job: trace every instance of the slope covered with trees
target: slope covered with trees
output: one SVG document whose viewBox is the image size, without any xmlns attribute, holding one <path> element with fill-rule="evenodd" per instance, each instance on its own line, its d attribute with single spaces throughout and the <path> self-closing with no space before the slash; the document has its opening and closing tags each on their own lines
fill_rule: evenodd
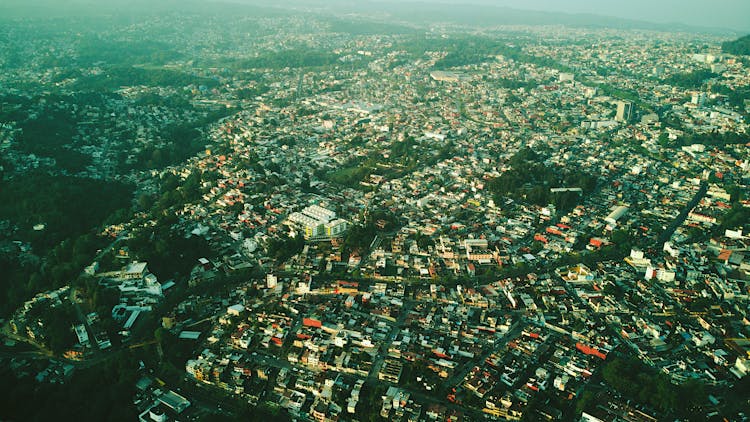
<svg viewBox="0 0 750 422">
<path fill-rule="evenodd" d="M 722 52 L 737 55 L 750 55 L 750 35 L 747 35 L 735 40 L 722 43 Z"/>
</svg>

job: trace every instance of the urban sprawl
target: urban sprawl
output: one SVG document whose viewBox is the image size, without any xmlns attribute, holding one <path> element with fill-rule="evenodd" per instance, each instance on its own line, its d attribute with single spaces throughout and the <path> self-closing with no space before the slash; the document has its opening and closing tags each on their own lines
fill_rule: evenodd
<svg viewBox="0 0 750 422">
<path fill-rule="evenodd" d="M 242 20 L 215 21 L 192 18 L 130 24 L 107 36 L 125 41 L 158 25 L 196 25 L 193 39 L 169 32 L 155 35 L 157 42 L 179 42 L 184 52 L 159 68 L 196 77 L 184 84 L 120 84 L 100 100 L 81 105 L 68 100 L 109 71 L 105 60 L 76 68 L 56 63 L 82 43 L 80 34 L 0 43 L 5 70 L 0 76 L 4 106 L 0 143 L 8 181 L 38 170 L 134 186 L 132 213 L 97 230 L 103 245 L 65 282 L 24 300 L 2 323 L 6 350 L 28 343 L 32 352 L 0 355 L 17 378 L 60 384 L 124 351 L 147 356 L 134 368 L 133 402 L 141 421 L 198 420 L 210 413 L 236 415 L 238 403 L 299 420 L 604 420 L 653 421 L 667 418 L 747 420 L 750 346 L 748 234 L 750 162 L 747 100 L 736 101 L 732 94 L 750 89 L 749 59 L 721 51 L 722 37 L 641 30 L 511 26 L 475 32 L 439 23 L 407 34 L 347 33 L 324 20 L 283 17 Z M 59 160 L 17 146 L 26 128 L 10 117 L 11 96 L 24 97 L 30 114 L 64 113 L 77 119 L 70 147 L 89 159 L 83 167 L 61 168 Z M 161 165 L 164 128 L 177 122 L 200 122 L 194 155 Z M 3 254 L 34 255 L 29 241 L 3 242 Z M 245 49 L 219 49 L 218 42 L 244 45 L 243 24 L 259 32 Z M 12 49 L 28 53 L 29 66 L 10 69 Z M 187 256 L 181 269 L 158 263 L 159 256 Z M 53 309 L 72 309 L 60 325 L 44 318 Z M 289 49 L 302 56 L 285 65 L 272 62 Z M 17 240 L 12 222 L 2 222 L 3 239 Z M 65 341 L 55 346 L 51 326 L 62 326 Z M 30 232 L 43 235 L 53 227 L 36 220 Z M 181 98 L 179 105 L 154 103 L 153 98 Z M 230 68 L 246 59 L 248 68 Z"/>
</svg>

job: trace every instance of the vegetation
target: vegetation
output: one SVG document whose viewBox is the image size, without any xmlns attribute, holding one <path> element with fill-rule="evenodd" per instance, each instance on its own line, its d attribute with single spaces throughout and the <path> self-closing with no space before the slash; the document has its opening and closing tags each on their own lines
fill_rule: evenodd
<svg viewBox="0 0 750 422">
<path fill-rule="evenodd" d="M 564 212 L 568 211 L 576 205 L 581 194 L 577 192 L 550 193 L 550 188 L 561 187 L 577 187 L 582 189 L 584 193 L 590 192 L 596 187 L 597 181 L 596 177 L 579 170 L 569 170 L 551 167 L 544 164 L 544 158 L 529 148 L 524 148 L 514 155 L 509 162 L 511 168 L 500 176 L 490 181 L 489 188 L 494 196 L 497 203 L 502 203 L 502 198 L 507 197 L 536 205 L 543 206 L 554 204 L 559 211 Z"/>
<path fill-rule="evenodd" d="M 54 353 L 59 355 L 76 343 L 76 339 L 71 327 L 76 320 L 76 315 L 74 306 L 67 300 L 56 306 L 50 306 L 46 303 L 41 304 L 30 309 L 26 315 L 29 326 L 40 329 L 39 334 L 40 335 L 35 339 L 43 344 Z M 18 327 L 21 332 L 25 331 L 25 327 Z"/>
<path fill-rule="evenodd" d="M 730 210 L 726 214 L 722 215 L 719 221 L 719 224 L 715 230 L 722 232 L 727 229 L 744 228 L 750 226 L 750 208 L 742 206 L 739 202 L 735 202 Z"/>
<path fill-rule="evenodd" d="M 165 127 L 160 134 L 161 142 L 151 142 L 140 150 L 132 160 L 122 155 L 119 161 L 120 170 L 124 172 L 131 170 L 143 170 L 168 167 L 184 161 L 203 150 L 206 144 L 202 129 L 207 125 L 233 112 L 233 109 L 222 109 L 222 110 L 210 113 L 206 117 L 194 121 L 177 123 Z"/>
<path fill-rule="evenodd" d="M 369 247 L 377 234 L 382 233 L 386 233 L 395 229 L 400 225 L 397 217 L 389 211 L 379 209 L 375 209 L 368 212 L 365 224 L 355 224 L 351 226 L 344 237 L 341 249 L 343 258 L 355 253 L 360 254 Z"/>
<path fill-rule="evenodd" d="M 241 60 L 235 63 L 235 67 L 246 69 L 255 69 L 259 68 L 264 69 L 272 69 L 295 68 L 329 66 L 340 62 L 340 55 L 331 52 L 312 50 L 301 48 L 275 52 L 268 52 L 253 58 Z"/>
<path fill-rule="evenodd" d="M 354 163 L 347 166 L 324 175 L 325 179 L 336 184 L 354 188 L 358 187 L 360 182 L 364 181 L 369 175 L 373 173 L 374 169 L 370 167 L 368 167 Z"/>
<path fill-rule="evenodd" d="M 49 420 L 110 421 L 130 421 L 137 420 L 137 412 L 132 400 L 138 375 L 136 371 L 138 367 L 136 358 L 126 350 L 112 356 L 109 360 L 92 368 L 76 370 L 70 379 L 65 384 L 63 389 L 57 385 L 45 383 L 37 383 L 33 377 L 15 378 L 8 365 L 0 365 L 0 373 L 6 382 L 0 383 L 0 407 L 3 419 L 14 420 L 45 421 Z"/>
<path fill-rule="evenodd" d="M 709 70 L 697 70 L 692 72 L 677 73 L 666 78 L 665 83 L 687 89 L 700 89 L 707 80 L 719 76 Z"/>
<path fill-rule="evenodd" d="M 352 188 L 363 188 L 359 183 L 366 180 L 370 175 L 375 174 L 388 178 L 397 178 L 410 173 L 419 168 L 433 165 L 439 161 L 452 157 L 455 146 L 451 141 L 445 142 L 437 147 L 431 142 L 420 143 L 414 137 L 410 136 L 403 141 L 393 142 L 389 156 L 385 158 L 382 153 L 377 152 L 367 156 L 358 156 L 351 159 L 341 168 L 327 173 L 317 174 L 322 179 L 337 184 Z M 355 137 L 351 145 L 357 145 L 360 141 Z"/>
<path fill-rule="evenodd" d="M 9 220 L 19 227 L 15 237 L 31 243 L 34 254 L 0 254 L 0 292 L 0 315 L 9 312 L 21 302 L 37 292 L 55 288 L 72 281 L 93 258 L 97 249 L 104 247 L 108 241 L 95 235 L 93 229 L 121 209 L 129 207 L 132 195 L 132 187 L 114 182 L 106 182 L 90 179 L 61 176 L 54 177 L 40 172 L 32 172 L 23 178 L 0 181 L 0 220 Z M 33 231 L 33 225 L 46 224 L 43 231 Z"/>
<path fill-rule="evenodd" d="M 285 235 L 270 240 L 268 246 L 268 254 L 279 262 L 283 262 L 302 251 L 304 247 L 304 239 L 302 233 L 298 233 L 296 237 L 289 237 Z"/>
<path fill-rule="evenodd" d="M 641 104 L 640 97 L 638 93 L 632 90 L 623 89 L 604 83 L 606 84 L 595 84 L 596 88 L 600 91 L 601 94 L 621 99 L 621 100 L 630 101 L 637 104 L 640 108 Z"/>
<path fill-rule="evenodd" d="M 733 132 L 719 133 L 713 132 L 715 133 L 695 133 L 682 136 L 673 141 L 666 139 L 660 139 L 663 146 L 669 146 L 677 148 L 694 144 L 700 144 L 708 146 L 712 146 L 723 147 L 729 145 L 744 144 L 750 142 L 750 137 L 746 134 L 742 134 Z"/>
<path fill-rule="evenodd" d="M 745 36 L 739 38 L 739 39 L 722 43 L 722 52 L 737 55 L 750 55 L 750 34 Z"/>
<path fill-rule="evenodd" d="M 452 45 L 448 46 L 448 54 L 442 59 L 435 63 L 435 69 L 445 69 L 462 66 L 478 64 L 494 60 L 494 53 L 498 53 L 501 49 L 499 44 L 482 42 L 482 40 L 477 39 L 475 40 L 462 40 Z"/>
<path fill-rule="evenodd" d="M 271 89 L 265 85 L 258 85 L 260 86 L 249 87 L 240 89 L 236 91 L 236 96 L 237 94 L 238 99 L 246 100 L 250 100 L 256 97 L 266 93 Z"/>
<path fill-rule="evenodd" d="M 361 36 L 364 35 L 399 34 L 412 34 L 418 31 L 414 28 L 402 25 L 360 20 L 355 21 L 349 20 L 332 19 L 330 22 L 330 31 L 344 33 Z"/>
<path fill-rule="evenodd" d="M 135 66 L 120 66 L 107 69 L 104 73 L 98 75 L 82 77 L 76 83 L 74 89 L 81 91 L 109 91 L 118 89 L 123 86 L 159 86 L 182 87 L 191 85 L 212 88 L 219 85 L 217 80 L 193 75 L 175 70 L 133 67 Z"/>
<path fill-rule="evenodd" d="M 45 250 L 67 239 L 73 239 L 95 227 L 116 210 L 129 207 L 133 191 L 131 186 L 116 182 L 107 182 L 95 179 L 66 176 L 52 176 L 41 171 L 34 171 L 21 178 L 0 181 L 0 220 L 9 220 L 20 226 L 21 238 L 30 240 L 35 248 Z M 36 232 L 32 227 L 38 224 L 45 224 L 44 230 Z"/>
<path fill-rule="evenodd" d="M 495 56 L 503 56 L 508 59 L 540 66 L 548 67 L 562 71 L 570 71 L 569 68 L 548 57 L 540 57 L 525 53 L 518 45 L 512 45 L 505 41 L 479 36 L 465 35 L 467 36 L 456 36 L 449 38 L 437 38 L 421 36 L 412 37 L 398 46 L 399 50 L 405 51 L 414 58 L 423 58 L 425 51 L 445 51 L 447 55 L 435 63 L 434 68 L 439 70 L 468 65 L 478 64 L 495 60 Z"/>
<path fill-rule="evenodd" d="M 56 167 L 70 174 L 76 174 L 88 169 L 94 164 L 90 155 L 80 152 L 80 147 L 101 139 L 98 135 L 111 131 L 117 132 L 119 137 L 135 136 L 129 132 L 118 129 L 117 119 L 107 119 L 91 124 L 82 124 L 86 118 L 80 113 L 70 111 L 74 109 L 82 110 L 89 106 L 106 108 L 107 101 L 120 99 L 119 95 L 105 92 L 90 92 L 71 95 L 46 95 L 35 99 L 38 103 L 24 97 L 7 96 L 0 99 L 0 118 L 18 122 L 17 148 L 23 152 L 41 157 L 54 159 Z M 236 111 L 228 107 L 210 112 L 197 112 L 190 103 L 187 96 L 176 95 L 165 97 L 154 94 L 147 94 L 135 101 L 136 105 L 154 105 L 179 109 L 178 115 L 185 114 L 197 116 L 159 127 L 154 140 L 137 149 L 130 149 L 134 145 L 127 143 L 115 143 L 110 150 L 117 162 L 118 169 L 122 172 L 159 168 L 179 163 L 201 151 L 205 144 L 202 131 L 206 126 Z M 31 111 L 34 104 L 42 104 L 39 109 Z M 3 161 L 0 165 L 10 169 L 9 163 Z"/>
<path fill-rule="evenodd" d="M 707 401 L 707 396 L 703 384 L 697 381 L 689 381 L 681 385 L 672 384 L 669 377 L 635 359 L 615 358 L 605 364 L 602 372 L 604 380 L 612 387 L 624 396 L 645 404 L 666 414 L 679 416 L 684 418 L 696 414 L 695 410 Z"/>
<path fill-rule="evenodd" d="M 375 224 L 371 223 L 366 225 L 355 224 L 350 227 L 344 239 L 342 246 L 342 256 L 347 256 L 353 253 L 357 253 L 361 254 L 372 242 L 376 234 Z"/>
<path fill-rule="evenodd" d="M 148 262 L 150 271 L 156 275 L 160 280 L 165 281 L 172 278 L 188 276 L 193 267 L 197 264 L 197 260 L 202 257 L 213 256 L 207 241 L 202 238 L 194 236 L 186 237 L 175 228 L 179 218 L 171 214 L 156 221 L 156 225 L 138 232 L 129 240 L 128 245 L 131 250 L 137 251 L 138 259 Z"/>
<path fill-rule="evenodd" d="M 726 102 L 730 105 L 735 107 L 741 110 L 745 110 L 745 101 L 750 100 L 750 87 L 738 87 L 733 89 L 723 84 L 716 84 L 712 86 L 712 92 L 726 96 Z"/>
<path fill-rule="evenodd" d="M 161 64 L 178 59 L 182 56 L 166 44 L 150 40 L 130 40 L 126 42 L 122 41 L 104 40 L 97 37 L 90 37 L 81 41 L 77 49 L 78 54 L 77 61 L 80 65 L 89 66 L 95 63 L 104 62 L 110 65 L 121 65 L 139 63 Z"/>
<path fill-rule="evenodd" d="M 88 155 L 70 149 L 66 146 L 72 142 L 73 138 L 76 133 L 74 117 L 70 113 L 57 109 L 48 109 L 43 116 L 26 120 L 19 125 L 22 131 L 18 138 L 19 147 L 22 151 L 44 157 L 54 158 L 58 167 L 73 173 L 82 171 L 93 162 Z"/>
</svg>

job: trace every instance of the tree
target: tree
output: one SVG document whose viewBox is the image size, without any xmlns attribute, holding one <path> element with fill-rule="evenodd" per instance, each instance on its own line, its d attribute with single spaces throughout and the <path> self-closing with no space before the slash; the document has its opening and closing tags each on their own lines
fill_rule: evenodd
<svg viewBox="0 0 750 422">
<path fill-rule="evenodd" d="M 750 55 L 750 34 L 745 36 L 741 37 L 736 40 L 723 42 L 721 46 L 723 52 L 736 55 Z"/>
</svg>

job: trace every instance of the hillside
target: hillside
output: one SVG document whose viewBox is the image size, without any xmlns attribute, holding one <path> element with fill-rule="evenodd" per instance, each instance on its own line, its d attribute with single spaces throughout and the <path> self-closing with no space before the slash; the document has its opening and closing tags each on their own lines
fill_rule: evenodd
<svg viewBox="0 0 750 422">
<path fill-rule="evenodd" d="M 737 55 L 750 55 L 750 34 L 733 41 L 729 41 L 722 43 L 722 52 Z"/>
</svg>

